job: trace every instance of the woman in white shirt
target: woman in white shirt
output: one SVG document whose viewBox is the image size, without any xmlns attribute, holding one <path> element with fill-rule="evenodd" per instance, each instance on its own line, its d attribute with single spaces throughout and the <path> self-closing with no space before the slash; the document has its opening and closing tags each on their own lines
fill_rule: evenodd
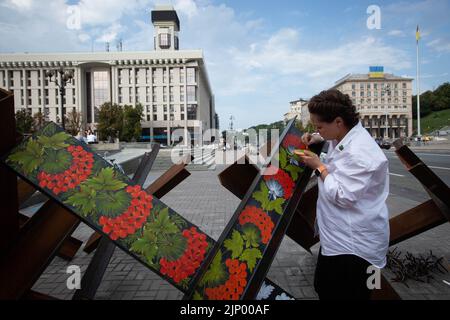
<svg viewBox="0 0 450 320">
<path fill-rule="evenodd" d="M 327 156 L 323 162 L 316 154 L 308 151 L 298 153 L 305 164 L 313 169 L 320 178 L 318 179 L 319 193 L 317 204 L 316 226 L 320 239 L 321 247 L 316 268 L 314 285 L 320 299 L 370 299 L 370 291 L 367 285 L 368 277 L 374 273 L 367 270 L 371 264 L 380 269 L 385 266 L 389 240 L 389 218 L 386 202 L 389 193 L 388 160 L 374 140 L 359 121 L 359 116 L 349 97 L 336 90 L 326 90 L 311 99 L 308 106 L 312 122 L 319 134 L 305 134 L 302 138 L 306 144 L 316 143 L 324 139 L 329 141 Z"/>
</svg>

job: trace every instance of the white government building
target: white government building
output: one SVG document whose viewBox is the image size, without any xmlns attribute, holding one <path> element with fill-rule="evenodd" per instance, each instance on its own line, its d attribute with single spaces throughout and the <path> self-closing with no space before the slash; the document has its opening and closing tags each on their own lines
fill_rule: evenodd
<svg viewBox="0 0 450 320">
<path fill-rule="evenodd" d="M 410 137 L 413 133 L 412 104 L 412 78 L 399 77 L 391 74 L 384 73 L 384 67 L 370 67 L 368 74 L 349 74 L 337 81 L 331 89 L 336 89 L 349 96 L 359 112 L 362 124 L 373 137 L 389 138 L 393 139 L 403 137 Z M 308 100 L 301 99 L 290 102 L 290 111 L 284 115 L 285 122 L 291 119 L 295 116 L 305 127 L 309 121 Z"/>
<path fill-rule="evenodd" d="M 408 137 L 413 134 L 412 103 L 412 78 L 406 78 L 384 72 L 384 67 L 370 67 L 368 74 L 350 74 L 337 81 L 333 87 L 350 96 L 360 115 L 362 124 L 373 137 L 391 138 Z"/>
<path fill-rule="evenodd" d="M 144 107 L 144 119 L 142 123 L 142 139 L 170 145 L 172 132 L 177 129 L 184 129 L 184 143 L 200 144 L 203 136 L 209 141 L 215 134 L 207 134 L 208 129 L 218 129 L 218 117 L 215 111 L 214 98 L 201 50 L 179 50 L 178 34 L 180 27 L 178 16 L 172 6 L 157 6 L 151 13 L 151 19 L 154 26 L 154 51 L 144 52 L 128 52 L 124 51 L 110 52 L 62 53 L 44 53 L 0 54 L 0 87 L 14 92 L 15 110 L 25 108 L 34 114 L 40 111 L 50 120 L 56 122 L 60 117 L 60 98 L 57 86 L 44 75 L 47 70 L 57 70 L 62 67 L 73 72 L 74 77 L 66 86 L 64 106 L 66 115 L 73 110 L 81 112 L 84 128 L 90 128 L 95 130 L 99 106 L 106 102 L 116 103 L 122 105 L 135 105 L 140 102 Z M 172 141 L 180 138 L 173 136 Z"/>
</svg>

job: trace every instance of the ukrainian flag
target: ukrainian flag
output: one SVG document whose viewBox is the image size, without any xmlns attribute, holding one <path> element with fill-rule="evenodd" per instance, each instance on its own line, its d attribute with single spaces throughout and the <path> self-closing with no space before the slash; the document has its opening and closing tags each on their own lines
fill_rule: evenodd
<svg viewBox="0 0 450 320">
<path fill-rule="evenodd" d="M 420 34 L 419 27 L 417 24 L 416 35 L 416 41 L 418 42 L 420 38 Z"/>
</svg>

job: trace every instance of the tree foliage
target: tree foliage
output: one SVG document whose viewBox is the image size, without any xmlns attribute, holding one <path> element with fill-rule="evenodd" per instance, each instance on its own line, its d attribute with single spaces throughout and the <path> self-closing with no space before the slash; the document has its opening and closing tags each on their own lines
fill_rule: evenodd
<svg viewBox="0 0 450 320">
<path fill-rule="evenodd" d="M 141 121 L 143 118 L 143 112 L 144 108 L 143 108 L 142 104 L 137 104 L 136 107 L 129 105 L 125 105 L 123 109 L 123 128 L 121 132 L 121 140 L 130 141 L 137 141 L 141 136 L 142 129 L 141 125 Z"/>
<path fill-rule="evenodd" d="M 428 90 L 420 95 L 420 112 L 421 118 L 435 111 L 438 111 L 450 108 L 450 83 L 446 82 L 441 85 L 433 91 Z M 416 118 L 417 116 L 417 96 L 413 96 L 412 101 L 413 117 Z"/>
<path fill-rule="evenodd" d="M 74 136 L 78 134 L 81 130 L 82 126 L 82 117 L 81 113 L 74 110 L 72 111 L 66 115 L 66 129 L 70 134 Z"/>
<path fill-rule="evenodd" d="M 98 121 L 97 128 L 99 135 L 99 140 L 106 140 L 110 137 L 114 139 L 118 137 L 121 133 L 123 128 L 123 110 L 121 106 L 110 102 L 107 102 L 100 106 L 98 116 Z"/>
<path fill-rule="evenodd" d="M 113 139 L 118 138 L 124 141 L 137 141 L 141 136 L 141 121 L 143 118 L 143 106 L 137 103 L 136 107 L 129 105 L 120 106 L 120 105 L 108 102 L 99 107 L 98 123 L 97 127 L 99 134 L 99 139 L 106 140 L 110 137 Z"/>
<path fill-rule="evenodd" d="M 16 129 L 19 133 L 24 134 L 31 134 L 33 131 L 33 125 L 34 121 L 30 111 L 24 108 L 19 110 L 18 110 L 15 115 L 16 123 Z"/>
<path fill-rule="evenodd" d="M 44 115 L 41 111 L 39 111 L 33 115 L 33 131 L 35 132 L 40 130 L 45 126 L 47 122 Z"/>
</svg>

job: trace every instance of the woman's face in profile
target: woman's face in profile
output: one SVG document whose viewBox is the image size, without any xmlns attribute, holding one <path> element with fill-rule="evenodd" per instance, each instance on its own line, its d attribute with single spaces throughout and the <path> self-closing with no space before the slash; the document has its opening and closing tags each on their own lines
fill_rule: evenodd
<svg viewBox="0 0 450 320">
<path fill-rule="evenodd" d="M 321 121 L 319 116 L 315 114 L 310 114 L 311 121 L 313 125 L 317 131 L 325 140 L 333 140 L 338 138 L 340 130 L 337 122 L 339 121 L 338 118 L 337 118 L 330 123 L 322 121 Z"/>
</svg>

